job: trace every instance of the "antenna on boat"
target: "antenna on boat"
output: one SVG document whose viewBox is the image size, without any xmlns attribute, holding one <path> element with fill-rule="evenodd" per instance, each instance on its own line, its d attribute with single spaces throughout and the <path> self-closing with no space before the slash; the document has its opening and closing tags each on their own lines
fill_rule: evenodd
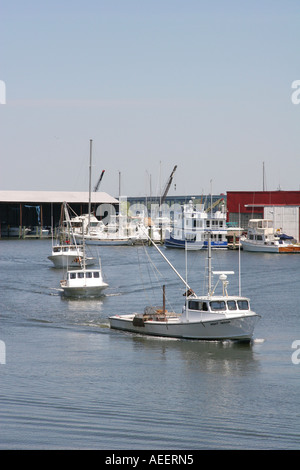
<svg viewBox="0 0 300 470">
<path fill-rule="evenodd" d="M 211 259 L 211 232 L 209 231 L 207 231 L 208 239 L 208 295 L 211 295 L 212 285 L 212 278 Z"/>
<path fill-rule="evenodd" d="M 90 155 L 89 172 L 89 199 L 88 216 L 88 228 L 90 231 L 90 223 L 91 205 L 91 177 L 92 159 L 92 139 L 90 139 Z"/>
</svg>

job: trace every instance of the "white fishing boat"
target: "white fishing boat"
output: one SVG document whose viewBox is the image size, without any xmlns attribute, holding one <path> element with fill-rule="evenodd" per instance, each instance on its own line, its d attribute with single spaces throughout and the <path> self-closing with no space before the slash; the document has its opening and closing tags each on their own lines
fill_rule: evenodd
<svg viewBox="0 0 300 470">
<path fill-rule="evenodd" d="M 52 250 L 52 254 L 47 258 L 52 261 L 55 268 L 77 268 L 81 266 L 83 262 L 83 257 L 84 255 L 82 247 L 77 244 L 69 244 L 67 240 L 65 243 L 53 245 Z M 85 262 L 86 266 L 90 266 L 95 263 L 95 259 L 92 257 L 87 257 L 86 255 Z"/>
<path fill-rule="evenodd" d="M 166 231 L 165 242 L 165 246 L 168 248 L 181 248 L 191 250 L 200 250 L 208 247 L 206 236 L 207 229 L 211 231 L 211 248 L 227 248 L 227 241 L 226 214 L 220 210 L 213 213 L 206 210 L 204 210 L 204 204 L 199 204 L 195 207 L 193 202 L 191 199 L 188 204 L 182 206 L 182 212 L 175 217 L 174 228 L 170 231 Z"/>
<path fill-rule="evenodd" d="M 99 296 L 103 294 L 103 290 L 107 288 L 108 284 L 104 282 L 102 274 L 101 264 L 99 258 L 99 269 L 87 269 L 85 261 L 86 260 L 85 253 L 85 247 L 84 236 L 82 248 L 83 246 L 82 268 L 77 270 L 67 270 L 66 277 L 65 279 L 61 280 L 60 285 L 63 292 L 65 296 L 70 297 L 92 297 Z"/>
<path fill-rule="evenodd" d="M 285 234 L 279 229 L 275 230 L 273 220 L 269 219 L 250 219 L 248 225 L 248 230 L 247 235 L 240 238 L 241 245 L 244 251 L 275 253 L 300 253 L 300 246 L 292 237 Z"/>
<path fill-rule="evenodd" d="M 165 298 L 163 294 L 163 306 L 159 308 L 155 307 L 146 307 L 143 313 L 134 313 L 126 315 L 116 315 L 109 317 L 110 328 L 145 335 L 198 340 L 227 340 L 250 341 L 253 335 L 255 326 L 260 316 L 251 310 L 249 298 L 239 295 L 228 295 L 227 288 L 228 284 L 227 275 L 234 272 L 212 272 L 211 265 L 211 245 L 209 236 L 208 245 L 208 268 L 209 278 L 207 295 L 201 296 L 196 294 L 153 242 L 153 244 L 180 278 L 186 287 L 185 302 L 181 313 L 168 312 L 165 307 Z M 212 274 L 219 274 L 219 279 L 214 288 L 212 285 Z M 219 295 L 215 293 L 219 281 L 222 285 L 222 291 Z"/>
<path fill-rule="evenodd" d="M 67 278 L 61 281 L 61 284 L 60 284 L 64 294 L 68 297 L 94 297 L 99 296 L 103 294 L 103 290 L 107 288 L 108 284 L 104 282 L 102 275 L 101 269 L 88 269 L 84 268 L 79 270 L 73 270 L 67 271 Z"/>
<path fill-rule="evenodd" d="M 58 239 L 54 242 L 52 230 L 52 253 L 48 258 L 53 264 L 55 268 L 80 268 L 83 263 L 83 256 L 85 256 L 85 266 L 92 266 L 95 262 L 95 258 L 91 256 L 88 256 L 84 253 L 82 245 L 78 245 L 76 241 L 70 221 L 69 213 L 67 203 L 63 202 L 64 214 L 64 218 Z"/>
</svg>

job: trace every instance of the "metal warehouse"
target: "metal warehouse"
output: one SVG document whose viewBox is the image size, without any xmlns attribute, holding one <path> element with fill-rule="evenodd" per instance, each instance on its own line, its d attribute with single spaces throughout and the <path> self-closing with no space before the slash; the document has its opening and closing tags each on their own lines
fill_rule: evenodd
<svg viewBox="0 0 300 470">
<path fill-rule="evenodd" d="M 23 227 L 31 227 L 35 229 L 35 233 L 42 233 L 42 228 L 44 228 L 58 225 L 60 220 L 62 203 L 67 202 L 73 211 L 79 215 L 88 212 L 89 202 L 89 192 L 49 191 L 0 191 L 0 237 L 8 236 L 18 229 L 20 235 Z M 91 195 L 91 203 L 93 211 L 97 211 L 102 204 L 113 205 L 116 210 L 118 207 L 119 201 L 105 192 L 93 192 Z"/>
</svg>

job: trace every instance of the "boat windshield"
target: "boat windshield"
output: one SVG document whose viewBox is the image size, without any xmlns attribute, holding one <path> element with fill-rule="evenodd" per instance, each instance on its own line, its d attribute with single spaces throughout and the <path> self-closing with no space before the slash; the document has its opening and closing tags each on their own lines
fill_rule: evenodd
<svg viewBox="0 0 300 470">
<path fill-rule="evenodd" d="M 68 274 L 69 278 L 69 279 L 73 279 L 80 278 L 78 279 L 89 278 L 100 278 L 100 272 L 96 271 L 94 271 L 89 272 L 72 272 Z"/>
<path fill-rule="evenodd" d="M 188 306 L 189 309 L 192 310 L 208 311 L 208 307 L 207 302 L 192 300 L 190 300 Z"/>
<path fill-rule="evenodd" d="M 235 300 L 231 300 L 233 301 L 227 301 L 228 310 L 237 310 L 237 305 Z"/>
<path fill-rule="evenodd" d="M 239 310 L 249 310 L 249 304 L 248 300 L 244 299 L 242 300 L 238 300 L 237 302 Z"/>
<path fill-rule="evenodd" d="M 210 304 L 211 310 L 215 311 L 226 310 L 226 305 L 225 301 L 211 301 Z"/>
</svg>

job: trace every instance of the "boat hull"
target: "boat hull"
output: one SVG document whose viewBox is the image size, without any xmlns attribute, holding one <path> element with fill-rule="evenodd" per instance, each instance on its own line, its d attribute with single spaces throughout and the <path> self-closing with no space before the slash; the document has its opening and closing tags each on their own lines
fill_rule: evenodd
<svg viewBox="0 0 300 470">
<path fill-rule="evenodd" d="M 111 246 L 134 245 L 136 239 L 132 238 L 100 238 L 96 236 L 95 237 L 91 236 L 86 236 L 85 239 L 85 243 L 86 245 L 107 246 Z M 75 236 L 77 242 L 82 243 L 82 237 L 78 236 Z"/>
<path fill-rule="evenodd" d="M 277 253 L 279 252 L 278 247 L 278 245 L 273 245 L 263 244 L 253 243 L 246 240 L 241 240 L 241 246 L 244 252 L 245 251 L 258 252 Z"/>
<path fill-rule="evenodd" d="M 171 236 L 167 237 L 169 238 L 165 238 L 165 246 L 168 248 L 181 248 L 189 250 L 196 250 L 207 249 L 208 245 L 207 241 L 197 240 L 194 241 L 192 240 L 177 239 Z M 219 249 L 221 248 L 226 249 L 228 245 L 227 241 L 219 242 L 211 241 L 211 248 L 214 249 L 218 248 Z"/>
<path fill-rule="evenodd" d="M 227 319 L 223 317 L 218 319 L 201 322 L 199 321 L 184 322 L 169 320 L 164 322 L 154 321 L 145 321 L 143 326 L 135 326 L 133 321 L 134 315 L 113 316 L 109 318 L 110 328 L 144 335 L 197 340 L 223 340 L 246 341 L 250 341 L 252 337 L 255 326 L 259 318 L 256 313 L 249 315 L 244 315 L 239 317 Z"/>
<path fill-rule="evenodd" d="M 76 268 L 81 267 L 81 263 L 79 258 L 78 256 L 70 255 L 52 255 L 47 257 L 53 263 L 55 268 L 67 268 L 72 267 Z M 86 266 L 90 266 L 94 264 L 95 260 L 92 258 L 86 258 L 85 262 Z"/>
<path fill-rule="evenodd" d="M 71 287 L 61 287 L 63 288 L 63 292 L 66 297 L 95 297 L 99 296 L 104 295 L 103 291 L 109 286 L 105 284 L 101 286 L 93 286 Z"/>
</svg>

